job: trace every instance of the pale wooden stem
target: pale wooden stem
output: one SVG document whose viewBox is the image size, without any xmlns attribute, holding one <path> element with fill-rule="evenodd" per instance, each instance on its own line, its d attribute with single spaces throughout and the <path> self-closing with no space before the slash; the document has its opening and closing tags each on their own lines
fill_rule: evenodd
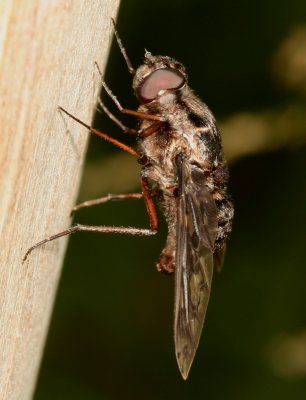
<svg viewBox="0 0 306 400">
<path fill-rule="evenodd" d="M 55 295 L 65 248 L 65 240 L 52 243 L 47 247 L 36 249 L 25 263 L 21 263 L 26 250 L 34 243 L 51 234 L 67 228 L 70 224 L 69 214 L 74 204 L 78 188 L 88 134 L 85 129 L 68 119 L 64 120 L 56 109 L 60 105 L 90 124 L 100 83 L 94 68 L 94 60 L 104 69 L 113 32 L 110 17 L 116 16 L 119 0 L 91 0 L 77 2 L 56 0 L 50 2 L 38 0 L 20 1 L 9 0 L 1 2 L 0 11 L 0 233 L 0 400 L 30 399 L 33 393 Z"/>
</svg>

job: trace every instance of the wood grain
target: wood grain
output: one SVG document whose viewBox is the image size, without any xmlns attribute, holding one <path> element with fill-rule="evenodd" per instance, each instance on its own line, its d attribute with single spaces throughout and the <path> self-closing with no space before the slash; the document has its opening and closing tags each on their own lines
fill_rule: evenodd
<svg viewBox="0 0 306 400">
<path fill-rule="evenodd" d="M 28 399 L 32 397 L 47 331 L 67 240 L 56 241 L 33 251 L 25 263 L 20 263 L 29 246 L 43 238 L 66 228 L 71 224 L 69 213 L 74 204 L 79 185 L 88 134 L 85 129 L 60 115 L 56 106 L 62 106 L 90 124 L 99 87 L 99 77 L 94 72 L 93 62 L 97 61 L 103 70 L 105 66 L 113 33 L 110 18 L 116 16 L 119 0 L 87 0 L 81 2 L 56 0 L 51 2 L 34 0 L 24 2 L 9 0 L 0 3 L 0 133 L 1 137 L 0 152 L 0 353 L 0 399 Z"/>
</svg>

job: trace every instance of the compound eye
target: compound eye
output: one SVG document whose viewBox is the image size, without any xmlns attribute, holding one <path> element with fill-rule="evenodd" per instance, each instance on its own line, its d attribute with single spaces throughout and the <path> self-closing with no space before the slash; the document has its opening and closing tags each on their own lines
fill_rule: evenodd
<svg viewBox="0 0 306 400">
<path fill-rule="evenodd" d="M 140 100 L 145 103 L 153 101 L 157 96 L 160 90 L 171 89 L 177 89 L 183 86 L 185 82 L 185 78 L 181 73 L 174 69 L 166 68 L 162 69 L 159 69 L 151 73 L 142 83 L 140 87 L 138 92 Z"/>
</svg>

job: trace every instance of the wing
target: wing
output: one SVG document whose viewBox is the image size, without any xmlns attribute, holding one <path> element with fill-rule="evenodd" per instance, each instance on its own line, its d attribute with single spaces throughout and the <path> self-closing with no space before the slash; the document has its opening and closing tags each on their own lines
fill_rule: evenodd
<svg viewBox="0 0 306 400">
<path fill-rule="evenodd" d="M 177 222 L 177 234 L 175 273 L 175 309 L 174 334 L 176 357 L 183 379 L 187 378 L 199 341 L 204 321 L 210 294 L 213 271 L 213 250 L 218 226 L 216 205 L 205 183 L 204 172 L 197 170 L 185 161 L 183 155 L 179 154 L 176 158 L 176 163 L 178 175 Z"/>
</svg>

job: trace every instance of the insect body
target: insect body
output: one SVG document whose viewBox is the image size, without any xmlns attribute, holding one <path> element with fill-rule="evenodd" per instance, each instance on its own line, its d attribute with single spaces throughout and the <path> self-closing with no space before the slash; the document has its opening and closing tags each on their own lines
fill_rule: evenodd
<svg viewBox="0 0 306 400">
<path fill-rule="evenodd" d="M 226 191 L 228 175 L 227 168 L 223 158 L 221 140 L 213 115 L 204 103 L 200 101 L 187 85 L 187 77 L 184 67 L 176 61 L 168 57 L 154 56 L 146 51 L 144 64 L 136 72 L 134 79 L 134 89 L 138 97 L 144 103 L 138 108 L 141 112 L 160 115 L 163 121 L 157 132 L 146 137 L 140 142 L 139 147 L 145 161 L 142 170 L 142 176 L 151 180 L 168 223 L 168 235 L 167 242 L 158 263 L 158 269 L 167 272 L 175 272 L 175 311 L 174 332 L 177 361 L 183 377 L 187 377 L 199 340 L 206 312 L 210 291 L 214 264 L 220 269 L 225 249 L 225 242 L 231 230 L 233 208 Z M 140 132 L 153 126 L 151 121 L 144 120 L 140 126 Z"/>
<path fill-rule="evenodd" d="M 182 64 L 169 57 L 155 56 L 146 51 L 143 64 L 136 71 L 132 68 L 116 31 L 119 46 L 127 62 L 130 72 L 134 73 L 133 88 L 141 104 L 138 111 L 124 110 L 103 81 L 103 84 L 122 112 L 138 116 L 140 121 L 137 131 L 120 125 L 125 131 L 135 134 L 139 137 L 138 151 L 92 128 L 60 107 L 60 109 L 92 132 L 117 145 L 137 157 L 142 166 L 141 173 L 142 194 L 110 195 L 98 200 L 87 202 L 74 209 L 115 199 L 136 198 L 143 197 L 149 214 L 151 229 L 124 227 L 75 225 L 67 230 L 52 236 L 34 245 L 27 251 L 24 260 L 33 249 L 40 245 L 63 236 L 80 231 L 106 232 L 137 235 L 153 235 L 158 229 L 158 220 L 153 198 L 157 198 L 168 224 L 168 234 L 166 245 L 159 258 L 157 266 L 160 271 L 175 274 L 174 336 L 176 356 L 183 379 L 187 378 L 200 338 L 210 294 L 214 266 L 220 269 L 223 259 L 226 240 L 231 230 L 233 214 L 233 208 L 227 193 L 228 174 L 222 151 L 221 139 L 213 115 L 204 103 L 188 88 L 186 71 Z"/>
</svg>

